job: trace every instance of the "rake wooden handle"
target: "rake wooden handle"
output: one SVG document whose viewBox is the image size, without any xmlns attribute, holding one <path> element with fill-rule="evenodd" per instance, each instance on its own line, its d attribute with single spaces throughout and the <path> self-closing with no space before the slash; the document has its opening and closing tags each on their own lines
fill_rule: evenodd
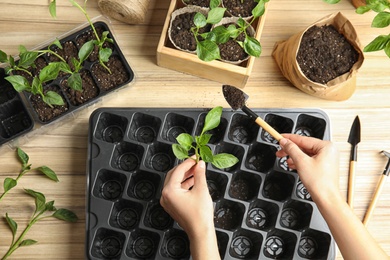
<svg viewBox="0 0 390 260">
<path fill-rule="evenodd" d="M 379 199 L 379 195 L 380 195 L 386 179 L 388 175 L 382 174 L 380 180 L 373 197 L 369 206 L 366 212 L 365 216 L 363 220 L 363 224 L 366 226 L 374 210 Z"/>
<path fill-rule="evenodd" d="M 263 130 L 264 130 L 270 134 L 279 142 L 283 137 L 283 136 L 279 133 L 271 126 L 265 121 L 261 118 L 255 113 L 252 110 L 245 106 L 244 106 L 240 109 L 252 118 L 254 119 L 257 124 L 263 128 Z"/>
</svg>

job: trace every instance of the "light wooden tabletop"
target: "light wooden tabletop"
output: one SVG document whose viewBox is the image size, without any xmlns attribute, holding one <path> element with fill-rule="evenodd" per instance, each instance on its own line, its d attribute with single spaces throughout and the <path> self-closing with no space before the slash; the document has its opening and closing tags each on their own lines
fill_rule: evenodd
<svg viewBox="0 0 390 260">
<path fill-rule="evenodd" d="M 38 132 L 20 147 L 30 155 L 30 161 L 34 166 L 47 165 L 57 172 L 60 182 L 54 183 L 34 173 L 24 176 L 19 183 L 19 189 L 12 190 L 0 203 L 0 216 L 4 218 L 6 211 L 18 224 L 21 231 L 30 215 L 33 205 L 32 199 L 23 193 L 20 188 L 30 188 L 44 193 L 48 200 L 55 200 L 55 206 L 72 209 L 80 218 L 77 223 L 71 224 L 48 218 L 32 227 L 27 237 L 39 241 L 36 245 L 18 249 L 11 259 L 84 259 L 85 226 L 86 174 L 88 120 L 90 113 L 99 107 L 166 107 L 210 108 L 218 105 L 228 107 L 221 91 L 221 84 L 159 67 L 156 63 L 156 49 L 170 0 L 151 0 L 146 23 L 139 25 L 129 25 L 112 19 L 112 27 L 117 40 L 136 75 L 134 82 L 129 86 L 105 98 L 100 103 L 88 108 L 77 117 L 51 127 L 48 131 Z M 390 60 L 383 52 L 365 53 L 365 61 L 358 73 L 356 93 L 348 100 L 340 102 L 323 100 L 308 95 L 295 88 L 282 76 L 271 55 L 275 42 L 286 39 L 293 34 L 302 30 L 312 23 L 329 14 L 340 11 L 352 22 L 364 47 L 378 34 L 388 34 L 388 29 L 374 29 L 370 27 L 374 14 L 357 15 L 349 0 L 342 0 L 338 5 L 330 5 L 320 0 L 271 0 L 261 40 L 263 48 L 262 56 L 255 61 L 252 74 L 244 90 L 250 97 L 248 105 L 253 108 L 321 108 L 328 114 L 331 122 L 332 139 L 340 149 L 340 188 L 346 197 L 347 191 L 350 145 L 347 141 L 350 127 L 356 115 L 360 116 L 362 136 L 358 151 L 358 161 L 356 166 L 355 213 L 362 219 L 387 161 L 386 157 L 379 153 L 383 150 L 390 151 Z M 55 21 L 50 17 L 46 0 L 1 0 L 0 5 L 0 49 L 8 53 L 17 53 L 19 43 L 32 48 L 85 22 L 84 16 L 66 0 L 58 1 L 58 17 Z M 390 253 L 390 182 L 387 182 L 368 226 L 370 232 L 389 255 Z M 2 147 L 0 157 L 0 181 L 9 176 L 16 177 L 19 167 L 14 150 Z M 0 256 L 4 254 L 11 242 L 11 234 L 3 218 L 0 224 Z M 90 0 L 87 5 L 91 18 L 101 15 L 96 1 Z M 337 259 L 343 258 L 338 254 Z"/>
</svg>

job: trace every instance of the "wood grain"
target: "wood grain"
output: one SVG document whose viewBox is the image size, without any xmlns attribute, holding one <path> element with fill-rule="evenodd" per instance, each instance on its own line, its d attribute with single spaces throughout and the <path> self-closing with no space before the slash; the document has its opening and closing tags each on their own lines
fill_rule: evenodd
<svg viewBox="0 0 390 260">
<path fill-rule="evenodd" d="M 44 193 L 48 200 L 55 200 L 56 206 L 68 208 L 76 212 L 80 219 L 76 224 L 70 224 L 50 219 L 39 223 L 29 231 L 28 238 L 37 240 L 39 244 L 16 250 L 11 259 L 85 259 L 85 201 L 88 119 L 93 110 L 99 107 L 169 107 L 211 108 L 218 105 L 228 108 L 220 83 L 184 74 L 157 66 L 156 61 L 156 52 L 170 0 L 151 0 L 144 24 L 132 25 L 112 20 L 111 25 L 119 45 L 136 74 L 134 82 L 118 92 L 111 94 L 95 105 L 78 114 L 76 118 L 50 126 L 27 137 L 21 147 L 30 155 L 32 166 L 48 165 L 58 173 L 60 182 L 55 184 L 35 173 L 24 176 L 16 189 L 0 203 L 0 217 L 7 212 L 18 221 L 21 229 L 30 216 L 33 201 L 19 189 L 30 188 Z M 379 34 L 388 34 L 388 29 L 374 29 L 370 27 L 374 13 L 357 15 L 350 1 L 344 0 L 334 6 L 319 0 L 271 0 L 261 39 L 263 49 L 262 56 L 255 60 L 251 75 L 244 90 L 250 97 L 246 105 L 252 108 L 321 108 L 328 114 L 331 121 L 332 139 L 340 150 L 340 187 L 345 199 L 347 194 L 350 146 L 347 142 L 350 127 L 357 114 L 360 118 L 362 129 L 356 168 L 354 211 L 362 220 L 388 159 L 379 152 L 390 149 L 390 73 L 390 60 L 383 52 L 365 53 L 365 62 L 358 72 L 356 93 L 349 99 L 341 102 L 322 100 L 308 95 L 293 87 L 281 74 L 271 55 L 275 42 L 284 40 L 330 13 L 341 11 L 354 25 L 362 44 L 366 45 Z M 67 1 L 58 1 L 57 19 L 52 19 L 49 14 L 46 0 L 2 0 L 0 4 L 0 49 L 8 53 L 17 53 L 19 43 L 32 48 L 85 22 L 84 16 Z M 367 227 L 379 244 L 390 254 L 390 182 L 386 182 Z M 0 181 L 9 176 L 16 177 L 19 170 L 15 151 L 5 146 L 0 149 Z M 0 224 L 0 255 L 6 251 L 11 240 L 11 233 L 3 220 Z M 101 14 L 96 0 L 87 2 L 90 16 L 95 17 Z M 337 259 L 343 259 L 338 253 Z"/>
</svg>

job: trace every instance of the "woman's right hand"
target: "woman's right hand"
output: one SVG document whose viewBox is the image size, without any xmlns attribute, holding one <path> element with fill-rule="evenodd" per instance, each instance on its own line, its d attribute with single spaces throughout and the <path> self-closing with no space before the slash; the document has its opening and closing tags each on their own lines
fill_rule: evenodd
<svg viewBox="0 0 390 260">
<path fill-rule="evenodd" d="M 337 195 L 340 195 L 339 186 L 339 154 L 334 144 L 328 141 L 324 141 L 319 139 L 292 134 L 283 134 L 284 139 L 281 139 L 279 143 L 282 149 L 275 154 L 279 157 L 289 156 L 287 161 L 288 165 L 291 169 L 296 169 L 302 182 L 311 195 L 314 201 L 319 198 L 324 198 Z"/>
</svg>

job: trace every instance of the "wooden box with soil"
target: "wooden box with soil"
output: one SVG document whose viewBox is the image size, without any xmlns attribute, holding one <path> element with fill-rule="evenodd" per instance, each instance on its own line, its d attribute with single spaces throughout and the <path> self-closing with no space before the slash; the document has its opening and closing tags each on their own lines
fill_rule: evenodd
<svg viewBox="0 0 390 260">
<path fill-rule="evenodd" d="M 172 13 L 176 10 L 185 7 L 182 0 L 171 0 L 157 50 L 157 64 L 160 66 L 188 74 L 211 80 L 226 84 L 233 85 L 240 88 L 246 87 L 245 86 L 252 70 L 255 59 L 255 57 L 251 56 L 246 60 L 238 64 L 235 64 L 217 60 L 206 62 L 199 59 L 196 54 L 177 49 L 171 42 L 169 38 L 168 31 L 170 25 Z M 254 21 L 252 25 L 255 31 L 255 37 L 259 42 L 261 36 L 265 21 L 268 3 L 266 3 L 265 13 L 259 18 Z"/>
<path fill-rule="evenodd" d="M 50 106 L 43 101 L 41 95 L 33 95 L 27 92 L 23 92 L 26 102 L 30 104 L 33 116 L 38 123 L 45 124 L 55 121 L 84 107 L 98 101 L 100 98 L 113 91 L 133 81 L 134 74 L 127 61 L 122 53 L 106 23 L 102 21 L 93 23 L 100 38 L 103 31 L 108 31 L 110 38 L 114 40 L 112 43 L 105 42 L 105 47 L 112 49 L 112 53 L 106 65 L 110 72 L 99 63 L 98 52 L 97 45 L 86 61 L 84 61 L 80 74 L 82 81 L 82 91 L 71 89 L 67 83 L 69 75 L 60 72 L 59 77 L 45 85 L 44 86 L 44 91 L 54 91 L 61 95 L 64 101 L 65 105 L 56 105 Z M 85 42 L 95 39 L 95 37 L 90 26 L 88 26 L 60 39 L 61 44 L 63 48 L 54 47 L 54 51 L 66 60 L 70 67 L 75 66 L 72 62 L 73 58 L 78 58 L 78 51 Z M 46 54 L 35 61 L 36 68 L 31 71 L 33 76 L 39 73 L 41 69 L 49 63 L 59 61 L 55 55 Z M 42 48 L 47 49 L 48 47 Z"/>
</svg>

